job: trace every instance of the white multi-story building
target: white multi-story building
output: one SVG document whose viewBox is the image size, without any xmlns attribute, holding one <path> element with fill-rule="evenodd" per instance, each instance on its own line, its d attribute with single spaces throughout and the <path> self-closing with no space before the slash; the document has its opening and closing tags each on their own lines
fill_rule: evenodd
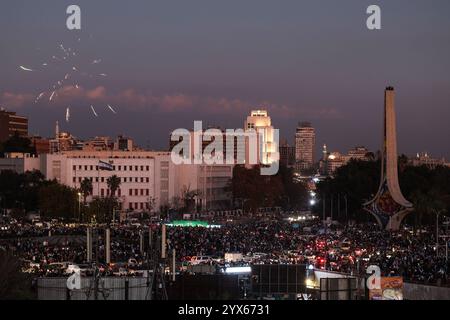
<svg viewBox="0 0 450 320">
<path fill-rule="evenodd" d="M 91 179 L 93 188 L 92 195 L 88 197 L 88 201 L 97 196 L 107 197 L 109 193 L 107 179 L 115 174 L 120 180 L 120 186 L 115 195 L 120 201 L 122 210 L 143 211 L 150 210 L 157 210 L 164 205 L 172 206 L 175 199 L 182 200 L 188 190 L 197 193 L 196 201 L 203 210 L 223 209 L 229 205 L 231 197 L 226 189 L 232 177 L 233 165 L 221 165 L 189 164 L 175 165 L 171 160 L 170 152 L 142 151 L 89 151 L 78 150 L 49 154 L 42 154 L 37 157 L 25 155 L 12 154 L 0 159 L 0 170 L 11 170 L 21 173 L 38 169 L 49 180 L 55 180 L 62 184 L 78 189 L 84 179 Z M 98 166 L 100 161 L 110 164 L 112 171 L 98 170 Z"/>
<path fill-rule="evenodd" d="M 257 162 L 265 165 L 269 165 L 274 162 L 279 160 L 278 146 L 275 135 L 275 130 L 271 123 L 271 119 L 266 110 L 252 110 L 250 116 L 247 116 L 244 126 L 245 131 L 255 130 L 257 132 L 262 134 L 262 136 L 258 135 L 256 140 L 257 146 L 255 151 L 250 144 L 250 140 L 246 138 L 246 156 L 245 154 L 246 164 L 254 164 L 250 162 L 251 152 L 257 152 Z"/>
<path fill-rule="evenodd" d="M 92 197 L 105 197 L 109 195 L 109 189 L 107 183 L 108 178 L 115 175 L 120 179 L 120 186 L 115 195 L 120 199 L 122 209 L 139 210 L 157 209 L 162 205 L 167 205 L 175 193 L 173 176 L 174 172 L 168 152 L 161 152 L 141 151 L 137 152 L 117 151 L 68 151 L 57 154 L 47 154 L 42 156 L 41 165 L 42 169 L 46 174 L 47 179 L 55 179 L 59 182 L 74 188 L 80 188 L 81 182 L 86 178 L 92 181 L 93 188 Z M 111 164 L 112 171 L 97 169 L 100 161 Z M 153 208 L 148 208 L 153 201 Z"/>
<path fill-rule="evenodd" d="M 4 158 L 0 158 L 0 171 L 8 170 L 13 171 L 19 173 L 24 173 L 28 171 L 40 170 L 40 161 L 39 157 L 28 154 L 20 153 L 7 153 Z"/>
</svg>

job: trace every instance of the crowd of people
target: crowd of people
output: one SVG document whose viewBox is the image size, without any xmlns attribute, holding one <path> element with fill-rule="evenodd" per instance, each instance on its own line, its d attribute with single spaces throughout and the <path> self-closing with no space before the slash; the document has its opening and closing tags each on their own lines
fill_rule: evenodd
<svg viewBox="0 0 450 320">
<path fill-rule="evenodd" d="M 398 232 L 380 231 L 378 227 L 372 224 L 344 226 L 335 225 L 325 226 L 320 221 L 296 223 L 280 218 L 255 219 L 241 223 L 225 223 L 219 228 L 189 227 L 167 227 L 168 250 L 175 249 L 178 261 L 188 261 L 194 256 L 224 257 L 225 253 L 240 253 L 247 264 L 311 264 L 316 268 L 362 276 L 369 265 L 378 265 L 385 276 L 401 276 L 407 281 L 441 285 L 448 285 L 449 262 L 446 257 L 445 243 L 438 250 L 434 231 L 425 229 L 415 230 L 404 228 Z M 86 259 L 86 226 L 53 224 L 39 226 L 23 223 L 10 224 L 7 229 L 0 230 L 0 247 L 10 249 L 23 260 L 43 267 L 56 262 L 84 263 Z M 139 227 L 128 225 L 111 226 L 111 257 L 113 262 L 126 262 L 132 259 L 138 264 L 143 264 L 146 255 L 141 248 L 140 233 L 148 230 L 148 226 Z M 105 257 L 104 232 L 99 228 L 94 254 L 100 257 Z M 48 275 L 48 270 L 41 267 L 39 275 Z M 219 259 L 211 259 L 207 263 L 221 263 Z"/>
</svg>

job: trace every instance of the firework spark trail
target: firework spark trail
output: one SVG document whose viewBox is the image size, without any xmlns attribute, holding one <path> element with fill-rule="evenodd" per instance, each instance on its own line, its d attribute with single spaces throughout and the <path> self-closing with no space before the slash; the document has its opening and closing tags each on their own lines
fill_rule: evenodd
<svg viewBox="0 0 450 320">
<path fill-rule="evenodd" d="M 44 96 L 45 92 L 42 92 L 36 97 L 35 102 L 36 103 Z"/>
<path fill-rule="evenodd" d="M 95 117 L 98 117 L 98 115 L 95 110 L 93 106 L 91 104 L 91 109 Z"/>
<path fill-rule="evenodd" d="M 31 72 L 35 71 L 29 68 L 27 68 L 21 65 L 22 66 L 19 66 L 22 70 L 30 72 Z"/>
<path fill-rule="evenodd" d="M 117 114 L 117 113 L 109 104 L 107 105 L 110 110 L 115 114 Z"/>
<path fill-rule="evenodd" d="M 66 47 L 62 43 L 55 46 L 57 51 L 53 55 L 49 56 L 37 66 L 32 66 L 28 67 L 23 65 L 18 66 L 23 71 L 32 72 L 47 71 L 53 69 L 63 72 L 64 77 L 50 84 L 48 90 L 41 92 L 35 99 L 34 104 L 41 100 L 45 96 L 49 96 L 48 101 L 51 102 L 56 100 L 60 95 L 61 91 L 66 85 L 79 90 L 83 89 L 82 82 L 80 86 L 81 78 L 107 77 L 107 73 L 98 73 L 92 70 L 93 67 L 89 67 L 89 65 L 96 65 L 102 63 L 101 57 L 98 57 L 86 63 L 76 60 L 75 56 L 82 57 L 74 48 Z M 65 116 L 66 122 L 70 122 L 70 110 L 71 106 L 67 106 Z M 95 117 L 100 117 L 92 104 L 91 107 L 91 111 Z M 117 114 L 116 110 L 111 105 L 107 104 L 108 109 L 113 113 Z M 78 38 L 78 42 L 81 42 L 81 38 Z"/>
</svg>

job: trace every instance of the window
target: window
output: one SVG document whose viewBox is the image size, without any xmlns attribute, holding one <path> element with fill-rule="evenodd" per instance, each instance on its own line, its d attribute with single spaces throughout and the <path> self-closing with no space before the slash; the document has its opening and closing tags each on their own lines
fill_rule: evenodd
<svg viewBox="0 0 450 320">
<path fill-rule="evenodd" d="M 130 202 L 129 205 L 129 209 L 132 210 L 133 208 L 133 203 Z"/>
<path fill-rule="evenodd" d="M 103 198 L 104 194 L 104 189 L 102 187 L 101 191 L 101 195 Z"/>
<path fill-rule="evenodd" d="M 146 189 L 146 196 L 149 196 L 149 189 Z"/>
<path fill-rule="evenodd" d="M 146 171 L 149 171 L 150 170 L 148 164 L 146 167 Z"/>
<path fill-rule="evenodd" d="M 73 183 L 76 183 L 76 177 L 73 177 Z"/>
<path fill-rule="evenodd" d="M 121 171 L 121 166 L 119 165 L 118 167 L 118 171 Z"/>
<path fill-rule="evenodd" d="M 88 170 L 88 166 L 86 164 L 84 167 L 85 172 L 86 171 Z"/>
<path fill-rule="evenodd" d="M 138 171 L 139 169 L 139 167 L 137 166 L 135 166 L 135 171 Z"/>
<path fill-rule="evenodd" d="M 144 182 L 144 178 L 142 177 L 141 176 L 140 182 L 143 183 Z"/>
<path fill-rule="evenodd" d="M 91 165 L 90 168 L 91 172 L 93 169 L 93 165 Z"/>
<path fill-rule="evenodd" d="M 140 169 L 142 171 L 144 171 L 144 166 L 141 166 Z"/>
<path fill-rule="evenodd" d="M 149 177 L 146 177 L 146 182 L 149 183 Z"/>
<path fill-rule="evenodd" d="M 135 177 L 135 182 L 139 182 L 138 179 L 138 177 Z"/>
<path fill-rule="evenodd" d="M 104 177 L 101 177 L 101 181 L 102 183 L 106 180 L 105 179 Z"/>
<path fill-rule="evenodd" d="M 135 190 L 135 196 L 138 196 L 139 195 L 138 192 L 140 190 L 136 189 Z"/>
<path fill-rule="evenodd" d="M 169 186 L 169 184 L 168 180 L 163 180 L 160 182 L 160 186 L 161 190 L 168 190 Z"/>
<path fill-rule="evenodd" d="M 73 165 L 73 171 L 76 171 L 76 165 Z"/>
<path fill-rule="evenodd" d="M 144 194 L 144 189 L 141 189 L 140 191 L 140 195 L 143 196 Z"/>
<path fill-rule="evenodd" d="M 132 171 L 133 171 L 133 167 L 131 166 L 129 166 L 129 170 Z"/>
<path fill-rule="evenodd" d="M 129 196 L 132 196 L 132 191 L 134 190 L 130 189 L 129 190 Z"/>
</svg>

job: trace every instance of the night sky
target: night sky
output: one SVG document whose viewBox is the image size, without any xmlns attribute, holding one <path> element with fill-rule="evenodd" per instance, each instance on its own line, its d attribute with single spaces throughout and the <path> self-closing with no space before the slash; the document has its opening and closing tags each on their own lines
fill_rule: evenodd
<svg viewBox="0 0 450 320">
<path fill-rule="evenodd" d="M 317 132 L 317 154 L 323 143 L 327 143 L 329 150 L 345 152 L 356 145 L 364 145 L 375 151 L 380 148 L 382 132 L 383 92 L 387 85 L 395 86 L 397 94 L 398 151 L 413 156 L 416 152 L 429 151 L 433 156 L 450 158 L 450 57 L 450 0 L 397 0 L 393 1 L 337 0 L 288 1 L 240 0 L 215 1 L 211 0 L 79 1 L 44 0 L 34 1 L 2 0 L 0 8 L 0 106 L 30 117 L 30 132 L 46 136 L 52 135 L 55 121 L 59 120 L 61 128 L 81 138 L 99 135 L 125 134 L 135 138 L 141 146 L 156 149 L 167 148 L 170 132 L 177 128 L 192 128 L 194 120 L 202 120 L 207 124 L 230 128 L 242 127 L 248 111 L 259 107 L 268 109 L 274 126 L 281 129 L 280 134 L 292 142 L 297 121 L 311 121 Z M 50 62 L 52 55 L 60 54 L 59 44 L 75 49 L 78 54 L 73 63 L 87 74 L 77 79 L 80 89 L 65 87 L 51 103 L 47 97 L 34 104 L 35 97 L 64 75 L 63 68 L 57 64 L 33 72 L 20 71 L 20 65 L 38 70 L 43 62 Z M 382 31 L 369 31 L 366 27 L 366 8 L 371 4 L 379 4 L 382 10 Z M 82 31 L 66 30 L 66 7 L 77 3 L 82 9 Z M 65 110 L 70 105 L 71 111 L 70 123 L 64 122 Z M 107 103 L 118 111 L 116 115 L 106 108 Z M 95 117 L 89 106 L 94 106 L 100 117 Z M 101 63 L 91 64 L 94 59 L 102 59 Z"/>
</svg>

